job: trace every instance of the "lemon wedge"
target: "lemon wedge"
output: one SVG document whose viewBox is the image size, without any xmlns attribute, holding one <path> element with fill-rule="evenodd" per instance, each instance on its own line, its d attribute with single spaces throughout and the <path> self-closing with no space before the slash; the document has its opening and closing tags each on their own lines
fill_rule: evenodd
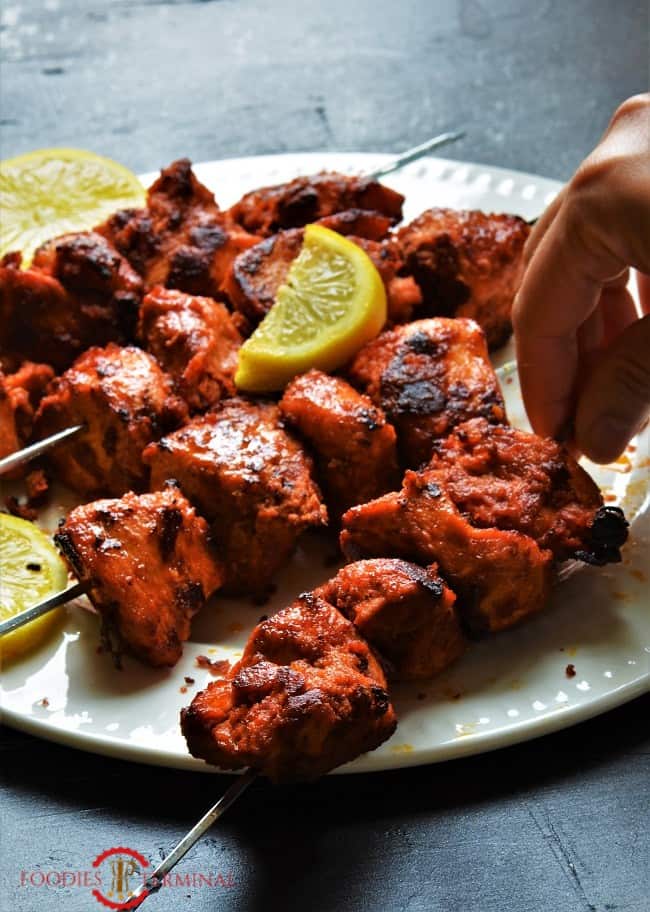
<svg viewBox="0 0 650 912">
<path fill-rule="evenodd" d="M 144 190 L 136 175 L 123 166 L 109 159 L 84 150 L 54 148 L 38 150 L 0 162 L 0 257 L 9 251 L 22 251 L 24 265 L 28 265 L 34 252 L 43 242 L 66 232 L 89 230 L 118 209 L 143 206 Z"/>
<path fill-rule="evenodd" d="M 67 586 L 67 571 L 64 563 L 50 539 L 32 523 L 0 512 L 0 620 L 6 620 Z M 36 647 L 58 625 L 63 609 L 56 609 L 15 630 L 0 637 L 0 656 L 3 661 L 14 658 Z"/>
<path fill-rule="evenodd" d="M 256 330 L 240 349 L 235 382 L 240 389 L 250 392 L 267 392 L 280 390 L 296 375 L 313 368 L 330 371 L 342 366 L 368 341 L 379 333 L 386 320 L 386 295 L 381 277 L 368 255 L 355 243 L 333 231 L 319 225 L 308 225 L 301 252 L 291 265 L 286 282 L 278 290 L 276 302 Z"/>
</svg>

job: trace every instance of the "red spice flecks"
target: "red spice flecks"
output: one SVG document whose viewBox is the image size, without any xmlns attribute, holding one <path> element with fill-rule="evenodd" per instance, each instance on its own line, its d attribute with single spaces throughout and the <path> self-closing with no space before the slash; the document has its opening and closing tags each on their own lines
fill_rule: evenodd
<svg viewBox="0 0 650 912">
<path fill-rule="evenodd" d="M 187 686 L 184 685 L 179 688 L 181 694 L 186 694 L 188 689 Z"/>
<path fill-rule="evenodd" d="M 565 672 L 567 678 L 572 678 L 576 676 L 576 670 L 574 665 L 569 663 L 566 667 Z"/>
<path fill-rule="evenodd" d="M 196 659 L 197 667 L 208 670 L 211 675 L 215 677 L 225 677 L 228 673 L 231 667 L 230 661 L 226 659 L 220 660 L 210 660 L 206 655 L 199 655 Z"/>
<path fill-rule="evenodd" d="M 46 709 L 49 705 L 49 699 L 46 697 L 44 697 L 40 702 L 41 706 L 45 707 Z"/>
</svg>

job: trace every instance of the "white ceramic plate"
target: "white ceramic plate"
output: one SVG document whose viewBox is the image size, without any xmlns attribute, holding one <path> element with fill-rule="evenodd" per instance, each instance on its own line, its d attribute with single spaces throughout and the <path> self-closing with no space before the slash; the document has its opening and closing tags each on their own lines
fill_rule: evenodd
<svg viewBox="0 0 650 912">
<path fill-rule="evenodd" d="M 633 526 L 622 564 L 579 570 L 558 586 L 547 612 L 523 627 L 474 645 L 460 662 L 435 681 L 392 688 L 400 723 L 395 736 L 378 750 L 342 767 L 342 772 L 360 772 L 426 763 L 489 750 L 566 727 L 625 702 L 650 689 L 650 609 L 646 574 L 650 528 L 649 439 L 647 430 L 621 460 L 604 470 L 591 467 L 609 502 L 622 505 Z M 109 656 L 98 652 L 98 620 L 78 604 L 69 606 L 61 632 L 37 652 L 4 670 L 0 694 L 5 721 L 16 728 L 82 749 L 153 764 L 208 771 L 209 767 L 188 755 L 179 728 L 179 710 L 212 678 L 195 664 L 197 655 L 237 660 L 249 631 L 262 613 L 270 613 L 288 604 L 296 595 L 332 575 L 332 545 L 317 536 L 307 537 L 281 578 L 276 596 L 263 608 L 219 598 L 197 618 L 182 661 L 171 671 L 153 671 L 126 657 L 123 671 L 114 670 Z M 386 181 L 406 195 L 405 216 L 408 220 L 432 204 L 516 212 L 528 218 L 538 215 L 560 187 L 556 182 L 521 173 L 437 159 L 427 159 L 409 166 Z M 354 172 L 374 169 L 386 156 L 363 154 L 296 154 L 205 163 L 195 167 L 199 178 L 213 189 L 221 205 L 228 206 L 247 190 L 325 168 Z M 515 374 L 503 383 L 512 423 L 526 426 Z M 70 502 L 60 497 L 42 520 L 51 531 Z M 507 349 L 497 354 L 498 364 L 512 356 Z M 575 665 L 575 677 L 567 677 L 566 666 Z"/>
</svg>

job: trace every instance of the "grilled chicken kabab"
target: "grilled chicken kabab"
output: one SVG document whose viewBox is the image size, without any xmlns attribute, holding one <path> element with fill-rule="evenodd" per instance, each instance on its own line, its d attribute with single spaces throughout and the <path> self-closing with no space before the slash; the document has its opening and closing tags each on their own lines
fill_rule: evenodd
<svg viewBox="0 0 650 912">
<path fill-rule="evenodd" d="M 141 306 L 138 333 L 145 346 L 175 381 L 177 390 L 187 403 L 191 411 L 203 411 L 222 399 L 235 395 L 234 374 L 237 366 L 238 350 L 243 340 L 224 305 L 208 298 L 188 295 L 182 292 L 157 286 L 144 298 Z"/>
<path fill-rule="evenodd" d="M 422 315 L 467 317 L 475 320 L 483 328 L 490 350 L 506 343 L 511 331 L 511 316 L 512 304 L 523 274 L 523 249 L 530 231 L 529 225 L 518 216 L 488 214 L 475 210 L 432 209 L 425 212 L 408 225 L 400 229 L 398 237 L 404 260 L 403 273 L 414 277 L 421 289 L 423 298 Z"/>
<path fill-rule="evenodd" d="M 349 369 L 349 376 L 355 385 L 366 392 L 377 406 L 381 408 L 397 431 L 401 459 L 405 465 L 416 467 L 430 458 L 435 440 L 448 434 L 457 424 L 474 417 L 485 417 L 490 423 L 499 424 L 506 420 L 504 403 L 496 375 L 490 363 L 483 333 L 474 321 L 466 319 L 434 318 L 413 322 L 384 332 L 361 349 Z"/>
<path fill-rule="evenodd" d="M 151 490 L 161 488 L 168 479 L 174 478 L 199 512 L 209 520 L 227 570 L 226 586 L 231 593 L 265 595 L 274 574 L 289 558 L 299 534 L 308 527 L 325 523 L 328 515 L 312 476 L 312 463 L 298 442 L 283 429 L 277 407 L 273 404 L 232 399 L 221 403 L 214 411 L 195 419 L 181 429 L 151 445 L 144 451 L 143 460 L 151 469 Z"/>
<path fill-rule="evenodd" d="M 352 560 L 365 556 L 400 557 L 423 564 L 437 563 L 442 574 L 458 597 L 458 609 L 466 626 L 476 634 L 495 632 L 510 627 L 544 608 L 550 594 L 554 564 L 552 551 L 541 549 L 533 539 L 522 533 L 491 528 L 475 528 L 460 512 L 432 474 L 425 470 L 420 472 L 406 471 L 401 490 L 353 508 L 344 515 L 341 545 L 344 554 Z"/>
<path fill-rule="evenodd" d="M 20 254 L 8 254 L 0 265 L 0 351 L 3 363 L 28 359 L 50 363 L 58 370 L 66 369 L 77 356 L 91 345 L 103 345 L 111 341 L 123 343 L 132 340 L 142 291 L 142 281 L 126 261 L 101 235 L 91 232 L 63 236 L 42 246 L 35 254 L 32 266 L 24 271 L 20 269 Z"/>
<path fill-rule="evenodd" d="M 241 198 L 230 210 L 230 214 L 246 231 L 265 238 L 284 229 L 300 227 L 343 211 L 353 209 L 374 211 L 389 217 L 394 224 L 401 219 L 402 213 L 403 196 L 376 181 L 362 177 L 344 175 L 336 172 L 322 172 L 315 175 L 299 177 L 289 182 L 252 191 Z"/>
<path fill-rule="evenodd" d="M 180 159 L 164 169 L 149 190 L 146 209 L 119 211 L 96 229 L 106 236 L 125 257 L 142 277 L 147 290 L 158 284 L 197 295 L 219 297 L 222 284 L 233 260 L 239 253 L 259 240 L 245 231 L 217 206 L 213 194 L 194 176 L 189 159 Z"/>
<path fill-rule="evenodd" d="M 314 370 L 295 378 L 286 389 L 280 403 L 281 412 L 315 452 L 319 481 L 324 492 L 330 518 L 336 520 L 350 507 L 374 498 L 399 486 L 400 475 L 398 471 L 395 430 L 386 421 L 384 414 L 369 398 L 359 393 L 342 379 Z"/>
<path fill-rule="evenodd" d="M 101 615 L 104 634 L 114 652 L 126 649 L 151 666 L 173 666 L 182 655 L 182 643 L 189 638 L 191 619 L 223 581 L 224 572 L 209 540 L 207 523 L 199 517 L 179 490 L 170 486 L 153 494 L 136 495 L 130 492 L 118 500 L 101 500 L 75 508 L 63 523 L 55 539 L 72 571 L 87 588 L 88 597 Z"/>
<path fill-rule="evenodd" d="M 576 557 L 594 565 L 620 560 L 619 548 L 626 542 L 628 525 L 619 507 L 604 507 L 601 493 L 593 480 L 564 447 L 552 440 L 506 426 L 491 427 L 485 419 L 475 419 L 459 426 L 447 439 L 436 442 L 432 458 L 427 469 L 427 478 L 442 486 L 459 511 L 476 527 L 514 530 L 532 537 L 542 549 L 549 549 L 558 561 Z"/>
<path fill-rule="evenodd" d="M 315 778 L 369 750 L 373 750 L 393 734 L 397 720 L 387 692 L 385 675 L 371 648 L 346 618 L 323 600 L 310 593 L 252 630 L 241 661 L 234 666 L 226 679 L 210 683 L 182 713 L 182 728 L 191 754 L 227 770 L 251 766 L 276 782 Z"/>
<path fill-rule="evenodd" d="M 0 458 L 7 456 L 25 446 L 31 435 L 35 412 L 47 386 L 55 374 L 49 365 L 24 362 L 16 372 L 5 375 L 0 370 Z"/>
<path fill-rule="evenodd" d="M 351 563 L 342 568 L 335 577 L 316 590 L 315 594 L 334 606 L 351 621 L 359 632 L 381 656 L 391 678 L 404 679 L 427 679 L 438 674 L 457 659 L 465 650 L 466 644 L 455 606 L 456 596 L 439 576 L 435 564 L 426 569 L 411 563 L 396 559 L 373 559 Z"/>
<path fill-rule="evenodd" d="M 143 447 L 167 431 L 177 427 L 187 416 L 185 404 L 174 394 L 172 380 L 161 369 L 152 356 L 136 347 L 120 347 L 111 343 L 105 348 L 90 348 L 60 377 L 54 380 L 47 395 L 42 399 L 35 421 L 35 435 L 41 438 L 77 424 L 84 424 L 85 429 L 47 453 L 58 478 L 82 496 L 120 495 L 129 490 L 141 490 L 147 486 L 148 472 L 141 459 Z"/>
</svg>

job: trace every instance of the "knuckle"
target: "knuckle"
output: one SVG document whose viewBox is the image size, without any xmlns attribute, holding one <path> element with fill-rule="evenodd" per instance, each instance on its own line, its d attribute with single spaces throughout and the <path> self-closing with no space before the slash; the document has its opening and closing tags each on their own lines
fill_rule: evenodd
<svg viewBox="0 0 650 912">
<path fill-rule="evenodd" d="M 612 118 L 612 125 L 616 124 L 621 120 L 626 119 L 631 116 L 646 115 L 650 112 L 650 93 L 641 93 L 630 97 L 621 103 L 616 110 Z"/>
</svg>

